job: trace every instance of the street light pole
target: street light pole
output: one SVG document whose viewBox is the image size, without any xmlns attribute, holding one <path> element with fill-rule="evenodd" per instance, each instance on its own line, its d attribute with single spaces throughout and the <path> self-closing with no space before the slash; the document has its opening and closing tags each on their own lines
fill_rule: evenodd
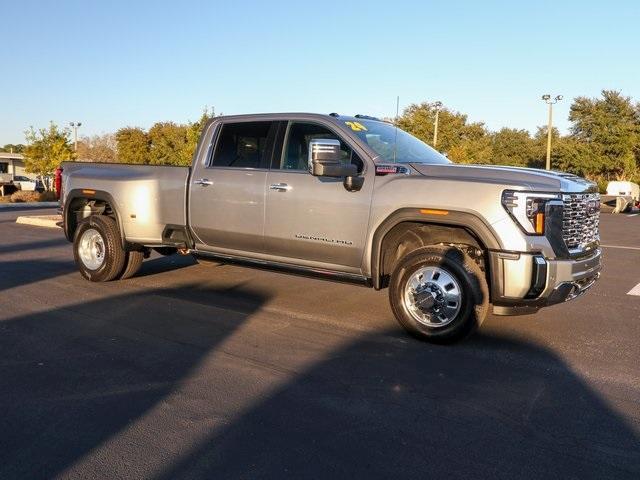
<svg viewBox="0 0 640 480">
<path fill-rule="evenodd" d="M 433 147 L 435 148 L 437 144 L 438 131 L 439 113 L 440 109 L 442 106 L 442 102 L 437 100 L 434 104 L 436 110 L 435 115 L 434 129 L 433 140 Z"/>
<path fill-rule="evenodd" d="M 563 99 L 562 95 L 557 95 L 552 99 L 550 94 L 546 94 L 542 96 L 542 100 L 548 104 L 548 124 L 547 139 L 546 162 L 546 170 L 551 170 L 551 152 L 552 130 L 552 105 Z"/>
<path fill-rule="evenodd" d="M 78 141 L 77 140 L 77 132 L 78 128 L 83 124 L 80 122 L 70 122 L 70 126 L 74 129 L 74 151 L 77 152 Z"/>
</svg>

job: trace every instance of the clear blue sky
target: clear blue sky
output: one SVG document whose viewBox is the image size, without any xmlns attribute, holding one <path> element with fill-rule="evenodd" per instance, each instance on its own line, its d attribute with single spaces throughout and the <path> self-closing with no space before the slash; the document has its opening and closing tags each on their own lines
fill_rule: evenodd
<svg viewBox="0 0 640 480">
<path fill-rule="evenodd" d="M 291 1 L 186 2 L 170 1 L 28 1 L 0 0 L 2 70 L 0 74 L 0 144 L 24 142 L 23 132 L 29 125 L 46 126 L 50 119 L 62 125 L 75 119 L 84 123 L 80 134 L 106 133 L 127 125 L 146 127 L 159 120 L 194 121 L 206 104 L 225 114 L 276 111 L 299 111 L 355 113 L 389 116 L 394 112 L 396 95 L 400 95 L 401 107 L 414 102 L 439 100 L 496 130 L 503 126 L 533 130 L 546 121 L 546 109 L 540 98 L 542 93 L 563 94 L 566 100 L 557 107 L 557 125 L 565 131 L 570 100 L 578 95 L 596 96 L 602 88 L 618 89 L 640 101 L 640 3 L 636 1 L 439 1 L 329 1 L 319 2 Z"/>
</svg>

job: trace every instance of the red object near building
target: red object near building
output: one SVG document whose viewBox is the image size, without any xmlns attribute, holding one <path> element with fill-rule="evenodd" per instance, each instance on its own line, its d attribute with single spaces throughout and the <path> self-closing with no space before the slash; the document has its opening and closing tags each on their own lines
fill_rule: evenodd
<svg viewBox="0 0 640 480">
<path fill-rule="evenodd" d="M 62 176 L 63 168 L 60 166 L 55 170 L 54 185 L 57 199 L 59 200 L 61 198 L 62 194 Z"/>
</svg>

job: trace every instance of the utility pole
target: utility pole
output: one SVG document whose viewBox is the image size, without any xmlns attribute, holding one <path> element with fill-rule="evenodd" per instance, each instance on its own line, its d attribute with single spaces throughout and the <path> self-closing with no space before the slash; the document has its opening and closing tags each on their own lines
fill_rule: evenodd
<svg viewBox="0 0 640 480">
<path fill-rule="evenodd" d="M 552 129 L 552 112 L 553 104 L 554 104 L 563 99 L 562 95 L 557 95 L 552 99 L 550 94 L 546 94 L 542 96 L 542 100 L 548 104 L 548 123 L 547 140 L 546 163 L 546 170 L 551 170 L 551 151 Z"/>
<path fill-rule="evenodd" d="M 83 124 L 80 122 L 70 122 L 70 124 L 69 124 L 74 130 L 74 151 L 77 152 L 78 141 L 77 138 L 77 132 L 78 128 Z"/>
<path fill-rule="evenodd" d="M 437 144 L 438 131 L 439 113 L 440 110 L 442 106 L 442 102 L 437 100 L 434 104 L 435 110 L 436 108 L 435 115 L 434 129 L 433 140 L 433 147 L 435 148 Z"/>
</svg>

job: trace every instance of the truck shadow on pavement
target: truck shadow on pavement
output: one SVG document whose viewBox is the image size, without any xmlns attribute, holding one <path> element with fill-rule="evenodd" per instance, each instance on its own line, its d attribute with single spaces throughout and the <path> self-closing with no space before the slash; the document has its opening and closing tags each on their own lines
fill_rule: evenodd
<svg viewBox="0 0 640 480">
<path fill-rule="evenodd" d="M 0 261 L 0 291 L 2 291 L 21 286 L 26 285 L 72 273 L 77 271 L 77 269 L 72 261 L 54 260 L 43 260 L 18 260 Z"/>
<path fill-rule="evenodd" d="M 229 336 L 268 299 L 258 293 L 244 288 L 241 295 L 246 299 L 244 312 L 222 312 L 207 299 L 216 298 L 216 292 L 191 285 L 177 290 L 161 289 L 107 298 L 0 321 L 0 472 L 1 479 L 51 478 L 62 473 L 97 447 L 118 438 L 118 433 L 165 401 L 213 349 Z M 144 464 L 144 445 L 130 446 L 140 449 L 138 459 Z M 109 478 L 109 466 L 95 478 Z M 85 471 L 78 475 L 84 478 L 91 475 Z M 197 297 L 198 304 L 190 304 Z M 162 429 L 162 424 L 151 428 Z"/>
<path fill-rule="evenodd" d="M 54 238 L 46 240 L 41 240 L 23 243 L 13 243 L 0 245 L 0 254 L 5 254 L 30 251 L 35 250 L 46 249 L 68 245 L 67 240 L 63 237 L 59 238 Z"/>
<path fill-rule="evenodd" d="M 400 329 L 365 333 L 350 332 L 346 346 L 330 350 L 275 391 L 258 395 L 239 416 L 233 403 L 225 400 L 234 390 L 250 389 L 247 384 L 268 382 L 269 371 L 291 371 L 276 348 L 253 337 L 272 328 L 267 317 L 257 319 L 256 334 L 236 335 L 270 300 L 269 294 L 239 284 L 222 290 L 186 285 L 181 288 L 154 289 L 79 303 L 45 312 L 0 321 L 0 478 L 108 478 L 120 475 L 141 478 L 444 478 L 637 478 L 640 474 L 640 443 L 636 431 L 551 350 L 515 339 L 485 333 L 451 347 L 433 346 L 409 338 Z M 257 364 L 225 343 L 233 336 L 269 367 L 239 378 L 234 367 Z M 304 356 L 305 345 L 286 337 L 286 324 L 277 332 L 280 344 Z M 51 262 L 43 278 L 74 268 L 72 263 Z M 317 325 L 310 329 L 308 342 L 313 342 Z M 168 263 L 164 258 L 151 271 Z M 322 335 L 332 334 L 325 326 Z"/>
<path fill-rule="evenodd" d="M 519 341 L 485 334 L 453 347 L 436 347 L 398 337 L 398 331 L 381 335 L 367 335 L 305 372 L 222 431 L 215 434 L 157 479 L 195 478 L 477 478 L 640 478 L 640 443 L 637 433 L 564 363 L 550 350 Z"/>
</svg>

